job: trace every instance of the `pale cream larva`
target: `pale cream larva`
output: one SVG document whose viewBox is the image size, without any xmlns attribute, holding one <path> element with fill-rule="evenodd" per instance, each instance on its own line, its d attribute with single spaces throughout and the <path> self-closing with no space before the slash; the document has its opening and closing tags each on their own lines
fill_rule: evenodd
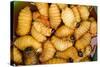
<svg viewBox="0 0 100 67">
<path fill-rule="evenodd" d="M 22 55 L 20 51 L 14 46 L 13 47 L 11 53 L 11 58 L 14 62 L 18 64 L 22 63 Z"/>
<path fill-rule="evenodd" d="M 72 33 L 73 35 L 74 30 L 67 27 L 68 26 L 63 25 L 62 26 L 58 28 L 55 34 L 55 35 L 59 37 L 63 37 L 70 36 Z"/>
<path fill-rule="evenodd" d="M 50 36 L 52 32 L 52 29 L 51 28 L 46 26 L 42 23 L 37 21 L 34 21 L 33 24 L 34 27 L 37 31 L 45 36 Z"/>
<path fill-rule="evenodd" d="M 78 6 L 78 9 L 82 20 L 87 20 L 88 19 L 90 14 L 88 8 L 85 6 Z"/>
<path fill-rule="evenodd" d="M 38 2 L 34 4 L 37 6 L 37 7 L 41 15 L 48 17 L 48 10 L 49 6 L 48 8 L 48 3 Z"/>
<path fill-rule="evenodd" d="M 43 42 L 47 39 L 46 36 L 43 35 L 37 31 L 34 27 L 34 25 L 32 25 L 31 34 L 37 41 L 42 42 Z"/>
<path fill-rule="evenodd" d="M 90 18 L 89 19 L 91 23 L 89 32 L 92 34 L 92 38 L 93 37 L 97 35 L 97 24 L 96 20 L 92 17 Z"/>
<path fill-rule="evenodd" d="M 31 25 L 32 21 L 32 14 L 30 8 L 31 7 L 26 6 L 28 7 L 23 8 L 20 12 L 18 18 L 18 22 L 16 31 L 17 35 L 23 36 L 24 35 L 28 34 L 28 33 L 30 30 Z"/>
<path fill-rule="evenodd" d="M 62 10 L 66 8 L 67 7 L 69 6 L 67 4 L 59 3 L 61 4 L 57 4 L 60 10 Z"/>
<path fill-rule="evenodd" d="M 15 40 L 14 45 L 18 48 L 23 51 L 24 50 L 28 47 L 31 47 L 35 49 L 37 53 L 38 52 L 41 52 L 42 50 L 42 44 L 40 43 L 31 36 L 29 35 L 24 36 L 20 37 Z"/>
<path fill-rule="evenodd" d="M 75 46 L 78 50 L 83 51 L 84 51 L 86 47 L 90 44 L 91 38 L 91 34 L 90 33 L 86 33 L 85 35 L 78 40 L 76 41 Z"/>
<path fill-rule="evenodd" d="M 73 29 L 75 29 L 76 24 L 75 19 L 74 13 L 73 12 L 71 8 L 67 7 L 62 11 L 61 16 L 62 19 L 64 24 L 70 28 Z"/>
<path fill-rule="evenodd" d="M 60 51 L 63 51 L 72 46 L 73 46 L 73 43 L 69 41 L 63 40 L 55 36 L 54 35 L 51 39 L 51 41 L 55 48 Z"/>
<path fill-rule="evenodd" d="M 52 44 L 48 39 L 43 45 L 43 51 L 40 56 L 39 59 L 42 63 L 47 61 L 52 58 L 53 58 L 54 55 L 56 51 Z"/>
<path fill-rule="evenodd" d="M 76 22 L 80 22 L 81 20 L 79 12 L 77 7 L 75 6 L 73 6 L 71 7 L 75 17 Z"/>
<path fill-rule="evenodd" d="M 49 13 L 50 23 L 52 28 L 55 29 L 59 26 L 61 22 L 60 11 L 57 5 L 55 4 L 51 4 L 49 9 Z"/>
<path fill-rule="evenodd" d="M 74 61 L 72 62 L 77 62 L 80 58 L 79 59 L 78 53 L 76 48 L 72 46 L 72 47 L 69 48 L 64 51 L 58 51 L 56 52 L 56 56 L 57 58 L 61 58 L 66 59 L 69 63 L 69 58 L 70 58 Z"/>
<path fill-rule="evenodd" d="M 79 62 L 84 60 L 84 61 L 87 60 L 85 61 L 89 61 L 89 59 L 86 60 L 86 56 L 88 58 L 89 57 L 92 51 L 91 45 L 89 45 L 85 47 L 84 51 L 82 51 L 83 55 L 83 57 L 76 58 L 78 59 L 78 63 Z"/>
<path fill-rule="evenodd" d="M 88 31 L 90 27 L 90 21 L 83 21 L 79 24 L 81 25 L 76 29 L 75 30 L 75 35 L 76 39 L 78 39 Z"/>
</svg>

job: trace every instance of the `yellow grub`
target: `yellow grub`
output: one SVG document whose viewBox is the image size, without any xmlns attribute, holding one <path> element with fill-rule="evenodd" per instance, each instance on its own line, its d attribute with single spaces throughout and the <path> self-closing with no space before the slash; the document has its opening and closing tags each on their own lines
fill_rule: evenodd
<svg viewBox="0 0 100 67">
<path fill-rule="evenodd" d="M 77 58 L 79 59 L 78 62 L 83 61 L 89 61 L 90 60 L 89 57 L 91 53 L 92 50 L 91 45 L 87 45 L 89 46 L 86 46 L 85 50 L 84 48 L 82 52 L 83 52 L 83 57 Z"/>
<path fill-rule="evenodd" d="M 91 38 L 91 34 L 90 33 L 86 33 L 85 35 L 78 40 L 76 41 L 75 46 L 78 50 L 83 50 L 81 51 L 85 50 L 86 47 L 90 44 Z"/>
<path fill-rule="evenodd" d="M 35 21 L 34 23 L 33 21 L 33 25 L 36 30 L 40 33 L 45 36 L 50 36 L 52 31 L 52 29 L 44 25 L 43 23 Z"/>
<path fill-rule="evenodd" d="M 75 17 L 76 22 L 80 22 L 81 20 L 79 12 L 77 7 L 75 6 L 73 6 L 72 9 L 73 12 Z"/>
<path fill-rule="evenodd" d="M 75 47 L 71 47 L 66 50 L 61 52 L 61 51 L 56 52 L 56 57 L 66 59 L 72 58 L 74 62 L 76 62 L 80 60 L 79 55 L 78 57 L 78 53 Z"/>
<path fill-rule="evenodd" d="M 56 51 L 52 44 L 48 39 L 43 45 L 43 51 L 39 58 L 41 62 L 45 62 L 52 58 L 53 58 L 54 55 Z"/>
<path fill-rule="evenodd" d="M 67 7 L 69 6 L 67 4 L 63 4 L 59 3 L 61 4 L 57 4 L 60 10 L 62 10 L 66 8 Z"/>
<path fill-rule="evenodd" d="M 88 31 L 90 27 L 90 22 L 88 21 L 82 21 L 79 27 L 79 29 L 78 27 L 75 31 L 75 35 L 76 39 L 78 39 Z"/>
<path fill-rule="evenodd" d="M 21 10 L 18 17 L 18 21 L 17 30 L 16 31 L 17 35 L 21 35 L 20 36 L 28 34 L 30 30 L 32 19 L 32 14 L 30 8 L 31 7 L 25 7 L 25 8 Z"/>
<path fill-rule="evenodd" d="M 49 9 L 49 13 L 50 23 L 52 28 L 55 29 L 59 26 L 61 22 L 60 11 L 57 5 L 55 4 L 51 4 Z"/>
<path fill-rule="evenodd" d="M 48 17 L 48 10 L 49 6 L 48 8 L 48 3 L 38 2 L 34 4 L 37 6 L 37 7 L 41 15 Z"/>
<path fill-rule="evenodd" d="M 88 8 L 85 6 L 78 6 L 78 9 L 82 20 L 87 20 L 88 19 L 90 14 Z"/>
<path fill-rule="evenodd" d="M 59 28 L 58 28 L 55 34 L 55 35 L 59 37 L 63 37 L 70 36 L 72 33 L 73 35 L 74 30 L 71 29 L 64 25 L 63 25 Z"/>
<path fill-rule="evenodd" d="M 71 8 L 67 7 L 62 11 L 61 15 L 62 21 L 63 19 L 64 24 L 70 28 L 74 29 L 76 25 L 75 18 L 74 14 Z"/>
<path fill-rule="evenodd" d="M 44 42 L 47 38 L 36 30 L 32 24 L 31 34 L 36 40 L 40 42 Z"/>
<path fill-rule="evenodd" d="M 11 55 L 11 58 L 14 62 L 18 64 L 22 63 L 22 55 L 18 49 L 14 46 L 13 47 L 11 53 L 12 57 Z"/>
<path fill-rule="evenodd" d="M 60 51 L 63 51 L 72 46 L 73 46 L 73 43 L 69 41 L 63 40 L 59 38 L 58 38 L 55 36 L 54 35 L 51 39 L 51 41 L 55 48 Z"/>
<path fill-rule="evenodd" d="M 42 44 L 40 43 L 31 36 L 29 35 L 24 36 L 20 37 L 15 40 L 14 45 L 21 50 L 24 50 L 28 47 L 33 47 L 36 51 L 37 52 L 41 52 L 42 50 L 42 46 L 41 48 Z"/>
<path fill-rule="evenodd" d="M 92 34 L 92 38 L 93 37 L 97 35 L 97 23 L 95 19 L 91 17 L 90 20 L 91 21 L 90 30 L 89 32 Z"/>
</svg>

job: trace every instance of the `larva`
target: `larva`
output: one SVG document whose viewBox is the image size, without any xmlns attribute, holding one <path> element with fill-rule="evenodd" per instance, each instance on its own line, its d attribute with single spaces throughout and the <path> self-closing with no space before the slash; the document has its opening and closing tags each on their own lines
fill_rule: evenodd
<svg viewBox="0 0 100 67">
<path fill-rule="evenodd" d="M 89 57 L 91 53 L 92 49 L 90 45 L 89 45 L 85 47 L 82 52 L 83 56 L 79 58 L 81 59 L 78 61 L 81 61 L 87 57 Z"/>
<path fill-rule="evenodd" d="M 22 55 L 18 49 L 14 46 L 13 47 L 11 53 L 12 58 L 11 56 L 11 58 L 14 62 L 18 64 L 22 63 Z"/>
<path fill-rule="evenodd" d="M 43 41 L 47 40 L 46 36 L 43 35 L 37 31 L 34 27 L 34 25 L 32 25 L 31 34 L 36 40 L 40 42 L 45 42 Z"/>
<path fill-rule="evenodd" d="M 37 53 L 38 52 L 41 52 L 42 50 L 42 46 L 41 48 L 42 44 L 40 43 L 31 36 L 29 35 L 27 35 L 25 36 L 20 37 L 15 40 L 14 45 L 21 50 L 25 50 L 27 47 L 31 47 L 35 49 Z"/>
<path fill-rule="evenodd" d="M 90 21 L 91 23 L 89 32 L 92 34 L 92 37 L 96 36 L 97 32 L 97 24 L 96 20 L 92 17 L 91 16 Z"/>
<path fill-rule="evenodd" d="M 79 59 L 78 62 L 81 61 L 89 61 L 89 59 L 90 58 L 86 59 L 87 56 L 88 58 L 91 53 L 92 49 L 90 45 L 89 45 L 85 47 L 85 50 L 84 48 L 82 52 L 83 56 L 79 58 L 77 59 Z"/>
<path fill-rule="evenodd" d="M 87 20 L 90 14 L 88 8 L 85 6 L 77 6 L 82 20 Z"/>
<path fill-rule="evenodd" d="M 47 64 L 59 64 L 68 62 L 64 59 L 58 58 L 53 58 L 44 63 Z"/>
<path fill-rule="evenodd" d="M 45 62 L 52 58 L 53 58 L 54 55 L 56 51 L 52 44 L 48 39 L 43 45 L 43 51 L 39 58 L 41 62 Z"/>
<path fill-rule="evenodd" d="M 51 39 L 51 41 L 55 48 L 60 51 L 63 51 L 72 46 L 73 46 L 72 42 L 64 40 L 61 39 L 56 37 L 57 36 L 53 36 Z"/>
<path fill-rule="evenodd" d="M 31 7 L 26 6 L 28 7 L 23 8 L 20 12 L 18 18 L 18 22 L 16 31 L 17 35 L 21 35 L 20 36 L 28 34 L 28 33 L 30 30 L 31 25 L 32 21 L 32 14 L 30 8 Z"/>
<path fill-rule="evenodd" d="M 62 10 L 66 8 L 67 7 L 69 6 L 67 4 L 59 3 L 61 4 L 57 4 L 60 10 Z"/>
<path fill-rule="evenodd" d="M 53 29 L 55 29 L 59 26 L 61 22 L 60 11 L 57 5 L 55 4 L 51 4 L 49 10 L 49 14 L 50 24 Z"/>
<path fill-rule="evenodd" d="M 86 33 L 85 35 L 80 38 L 80 39 L 76 41 L 75 46 L 78 50 L 83 51 L 85 50 L 86 46 L 88 46 L 90 44 L 91 38 L 91 34 L 90 33 Z"/>
<path fill-rule="evenodd" d="M 75 18 L 74 14 L 71 8 L 67 7 L 62 11 L 61 16 L 62 19 L 64 24 L 69 27 L 69 28 L 74 29 L 76 25 Z"/>
<path fill-rule="evenodd" d="M 58 28 L 55 34 L 55 35 L 59 37 L 63 37 L 70 36 L 72 33 L 73 35 L 74 30 L 67 27 L 68 26 L 63 25 L 62 26 Z"/>
<path fill-rule="evenodd" d="M 75 47 L 71 47 L 69 48 L 64 51 L 60 51 L 56 52 L 56 57 L 65 59 L 69 62 L 71 61 L 69 60 L 71 57 L 72 61 L 73 62 L 77 62 L 79 59 L 78 53 L 76 48 Z"/>
<path fill-rule="evenodd" d="M 76 22 L 80 22 L 81 20 L 79 12 L 77 7 L 76 6 L 72 6 L 72 8 L 71 8 L 74 14 Z"/>
<path fill-rule="evenodd" d="M 38 2 L 34 4 L 37 6 L 37 7 L 41 15 L 48 17 L 48 10 L 49 6 L 48 8 L 48 3 Z"/>
<path fill-rule="evenodd" d="M 90 22 L 88 21 L 83 21 L 79 24 L 81 25 L 75 30 L 75 38 L 78 39 L 88 31 L 90 27 Z"/>
<path fill-rule="evenodd" d="M 52 29 L 46 26 L 42 23 L 40 22 L 34 21 L 33 24 L 34 27 L 37 31 L 45 36 L 50 36 L 52 31 Z"/>
</svg>

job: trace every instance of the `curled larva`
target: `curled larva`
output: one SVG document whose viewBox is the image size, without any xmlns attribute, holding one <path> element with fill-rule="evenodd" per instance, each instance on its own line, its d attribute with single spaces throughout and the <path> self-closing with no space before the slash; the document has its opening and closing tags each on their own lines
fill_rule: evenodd
<svg viewBox="0 0 100 67">
<path fill-rule="evenodd" d="M 88 8 L 85 6 L 77 6 L 82 20 L 87 20 L 90 14 Z"/>
<path fill-rule="evenodd" d="M 79 12 L 77 7 L 75 6 L 73 6 L 72 9 L 73 12 L 75 17 L 76 22 L 80 22 L 81 20 Z"/>
<path fill-rule="evenodd" d="M 73 46 L 72 42 L 64 40 L 61 39 L 55 36 L 54 35 L 51 39 L 51 41 L 55 48 L 60 51 L 63 51 L 72 46 Z"/>
<path fill-rule="evenodd" d="M 50 36 L 52 32 L 52 29 L 44 25 L 43 23 L 35 21 L 34 23 L 33 21 L 33 25 L 36 30 L 40 33 L 46 36 Z"/>
<path fill-rule="evenodd" d="M 69 62 L 77 62 L 79 59 L 78 53 L 76 48 L 75 47 L 72 47 L 68 48 L 68 49 L 64 51 L 60 51 L 56 52 L 56 57 L 65 59 Z"/>
<path fill-rule="evenodd" d="M 79 40 L 76 41 L 75 46 L 77 49 L 83 52 L 88 45 L 90 44 L 91 38 L 91 34 L 90 33 L 86 33 L 86 34 L 82 36 Z"/>
<path fill-rule="evenodd" d="M 65 25 L 69 27 L 70 28 L 74 29 L 76 25 L 75 18 L 74 14 L 71 8 L 67 7 L 63 10 L 62 9 L 61 17 Z"/>
<path fill-rule="evenodd" d="M 18 23 L 16 31 L 17 35 L 21 35 L 20 36 L 28 34 L 28 33 L 30 30 L 32 19 L 32 14 L 30 8 L 31 7 L 26 7 L 20 11 L 18 18 Z"/>
<path fill-rule="evenodd" d="M 31 34 L 37 41 L 42 42 L 43 42 L 47 39 L 46 36 L 43 35 L 36 30 L 32 24 Z"/>
<path fill-rule="evenodd" d="M 35 51 L 32 49 L 34 48 L 28 47 L 24 50 L 23 54 L 24 60 L 24 64 L 26 65 L 30 65 L 38 63 L 38 59 L 37 59 Z"/>
<path fill-rule="evenodd" d="M 50 24 L 53 29 L 55 29 L 59 26 L 61 22 L 60 11 L 57 5 L 55 4 L 51 4 L 49 10 L 49 14 Z"/>
<path fill-rule="evenodd" d="M 92 16 L 90 19 L 91 23 L 89 32 L 92 34 L 92 37 L 96 36 L 97 32 L 97 25 L 96 21 Z"/>
<path fill-rule="evenodd" d="M 48 39 L 43 45 L 43 51 L 39 58 L 41 62 L 45 62 L 52 58 L 53 58 L 54 55 L 56 51 L 52 44 Z"/>
<path fill-rule="evenodd" d="M 73 34 L 74 30 L 67 27 L 68 26 L 63 25 L 62 26 L 58 28 L 55 34 L 56 36 L 61 37 L 65 37 L 70 35 Z"/>
<path fill-rule="evenodd" d="M 28 47 L 33 47 L 36 51 L 37 52 L 41 52 L 42 50 L 42 49 L 41 45 L 42 47 L 41 43 L 40 43 L 31 36 L 29 35 L 24 36 L 20 37 L 15 40 L 14 45 L 21 50 L 24 50 Z"/>
<path fill-rule="evenodd" d="M 43 63 L 47 64 L 59 64 L 68 62 L 64 59 L 60 58 L 53 58 L 51 59 L 46 62 Z"/>
<path fill-rule="evenodd" d="M 82 52 L 81 54 L 80 52 L 80 55 L 83 55 L 79 58 L 77 59 L 79 59 L 78 62 L 84 60 L 85 60 L 85 58 L 90 56 L 92 49 L 90 45 L 86 46 L 86 47 Z M 79 54 L 79 53 L 78 51 L 78 56 Z M 88 60 L 89 60 L 89 59 L 88 58 Z"/>
<path fill-rule="evenodd" d="M 18 49 L 14 46 L 13 47 L 11 53 L 11 58 L 14 62 L 18 64 L 22 63 L 22 55 Z"/>
<path fill-rule="evenodd" d="M 48 10 L 49 6 L 48 8 L 48 3 L 38 2 L 34 4 L 37 6 L 37 7 L 41 15 L 48 17 Z"/>
<path fill-rule="evenodd" d="M 78 39 L 88 31 L 90 27 L 90 21 L 83 21 L 79 24 L 81 25 L 75 30 L 75 38 Z"/>
<path fill-rule="evenodd" d="M 62 10 L 66 8 L 67 7 L 69 6 L 67 4 L 59 3 L 61 4 L 57 4 L 60 10 Z"/>
</svg>

